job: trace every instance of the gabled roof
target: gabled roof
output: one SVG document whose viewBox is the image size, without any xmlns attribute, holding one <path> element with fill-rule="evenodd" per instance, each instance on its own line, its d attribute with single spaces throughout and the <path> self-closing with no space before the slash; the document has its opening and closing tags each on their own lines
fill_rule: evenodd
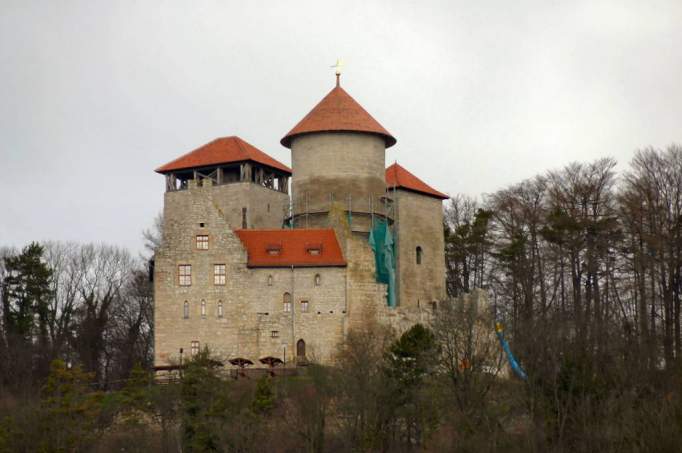
<svg viewBox="0 0 682 453">
<path fill-rule="evenodd" d="M 281 171 L 288 174 L 292 174 L 292 170 L 288 167 L 242 139 L 236 136 L 218 138 L 154 170 L 159 173 L 165 173 L 178 170 L 247 161 L 253 161 L 261 164 Z"/>
<path fill-rule="evenodd" d="M 387 189 L 396 188 L 404 189 L 420 193 L 437 198 L 444 199 L 448 199 L 449 196 L 434 189 L 418 178 L 403 167 L 395 163 L 386 169 L 385 178 Z"/>
<path fill-rule="evenodd" d="M 361 132 L 381 135 L 385 140 L 387 148 L 396 143 L 396 139 L 382 126 L 356 101 L 343 89 L 338 84 L 290 131 L 282 138 L 280 143 L 289 149 L 292 139 L 297 136 L 315 132 Z"/>
<path fill-rule="evenodd" d="M 286 229 L 274 230 L 240 229 L 235 231 L 247 251 L 248 258 L 247 267 L 319 267 L 346 266 L 345 260 L 333 229 Z"/>
</svg>

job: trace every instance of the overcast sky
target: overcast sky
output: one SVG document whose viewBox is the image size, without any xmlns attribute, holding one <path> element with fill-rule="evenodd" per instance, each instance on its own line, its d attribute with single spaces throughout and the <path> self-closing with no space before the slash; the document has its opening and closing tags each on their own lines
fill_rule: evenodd
<svg viewBox="0 0 682 453">
<path fill-rule="evenodd" d="M 113 243 L 140 250 L 140 234 L 162 207 L 164 180 L 152 169 L 219 136 L 237 135 L 288 165 L 291 155 L 278 142 L 334 85 L 333 64 L 338 56 L 346 63 L 341 85 L 399 140 L 387 153 L 387 165 L 395 160 L 440 191 L 481 195 L 567 163 L 614 156 L 624 168 L 637 148 L 682 142 L 682 1 L 442 1 L 178 1 L 0 1 L 0 245 L 21 246 L 32 240 L 69 240 Z"/>
</svg>

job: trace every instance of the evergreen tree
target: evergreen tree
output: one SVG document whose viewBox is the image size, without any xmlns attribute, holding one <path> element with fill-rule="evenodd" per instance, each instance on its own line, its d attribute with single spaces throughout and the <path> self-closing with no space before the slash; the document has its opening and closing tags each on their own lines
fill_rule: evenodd
<svg viewBox="0 0 682 453">
<path fill-rule="evenodd" d="M 25 247 L 19 255 L 3 258 L 6 275 L 3 284 L 2 310 L 9 364 L 8 368 L 14 375 L 12 382 L 26 384 L 36 370 L 46 376 L 49 359 L 49 348 L 48 325 L 49 303 L 52 295 L 51 286 L 52 272 L 43 259 L 44 248 L 39 244 L 34 242 Z M 34 353 L 38 353 L 37 370 L 33 369 Z M 37 340 L 38 348 L 33 347 Z"/>
</svg>

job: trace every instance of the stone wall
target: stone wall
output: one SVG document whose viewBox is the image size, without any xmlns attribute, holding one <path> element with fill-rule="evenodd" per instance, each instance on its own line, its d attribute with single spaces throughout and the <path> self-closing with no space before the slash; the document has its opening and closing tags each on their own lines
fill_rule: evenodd
<svg viewBox="0 0 682 453">
<path fill-rule="evenodd" d="M 293 175 L 292 186 L 295 213 L 321 211 L 326 210 L 330 202 L 330 194 L 334 194 L 332 200 L 348 204 L 350 195 L 353 210 L 369 212 L 369 196 L 379 199 L 385 192 L 385 141 L 381 136 L 369 134 L 337 132 L 329 133 L 308 134 L 294 138 L 291 146 Z"/>
<path fill-rule="evenodd" d="M 394 196 L 396 208 L 397 272 L 396 279 L 398 283 L 398 302 L 401 307 L 419 307 L 423 304 L 430 304 L 434 301 L 442 300 L 446 297 L 445 284 L 445 265 L 442 200 L 409 191 L 398 189 Z M 417 247 L 421 247 L 422 253 L 422 259 L 421 264 L 417 264 Z"/>
<path fill-rule="evenodd" d="M 241 243 L 230 227 L 231 212 L 218 208 L 230 202 L 220 198 L 233 191 L 224 191 L 224 186 L 193 187 L 186 191 L 173 192 L 166 195 L 164 235 L 163 243 L 156 256 L 155 277 L 155 365 L 161 365 L 180 362 L 180 347 L 187 358 L 191 352 L 191 341 L 198 341 L 201 347 L 208 346 L 214 354 L 225 360 L 236 357 L 245 357 L 255 362 L 268 355 L 283 358 L 286 347 L 288 360 L 294 357 L 297 340 L 305 340 L 307 358 L 327 362 L 342 339 L 346 315 L 346 275 L 344 267 L 251 269 L 247 267 L 247 257 Z M 178 268 L 179 264 L 190 264 L 192 268 L 192 286 L 179 286 Z M 226 264 L 226 285 L 214 285 L 214 264 Z M 209 250 L 197 250 L 195 244 L 196 234 L 209 235 Z M 293 308 L 291 312 L 284 312 L 284 293 L 291 294 Z M 190 318 L 184 318 L 184 301 L 190 305 Z M 302 312 L 301 300 L 308 300 L 308 312 Z M 222 302 L 224 316 L 218 317 L 218 306 Z M 315 274 L 320 274 L 320 285 L 315 285 Z M 202 300 L 205 304 L 205 316 L 202 316 Z M 254 193 L 260 194 L 260 187 Z"/>
</svg>

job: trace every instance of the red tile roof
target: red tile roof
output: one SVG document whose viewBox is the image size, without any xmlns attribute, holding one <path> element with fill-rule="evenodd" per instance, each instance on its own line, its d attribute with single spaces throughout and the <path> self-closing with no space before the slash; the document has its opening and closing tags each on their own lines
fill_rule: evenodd
<svg viewBox="0 0 682 453">
<path fill-rule="evenodd" d="M 304 134 L 316 132 L 362 132 L 380 135 L 385 139 L 386 147 L 390 147 L 396 143 L 396 139 L 385 129 L 358 103 L 344 90 L 338 85 L 330 92 L 288 133 L 281 140 L 282 145 L 289 148 L 294 137 Z"/>
<path fill-rule="evenodd" d="M 171 171 L 208 166 L 246 161 L 253 161 L 270 167 L 289 174 L 293 173 L 291 169 L 235 135 L 216 139 L 154 170 L 159 173 L 166 173 Z"/>
<path fill-rule="evenodd" d="M 272 230 L 240 229 L 235 232 L 247 250 L 248 258 L 247 267 L 317 267 L 346 266 L 345 260 L 333 229 L 288 229 Z"/>
<path fill-rule="evenodd" d="M 431 196 L 442 199 L 448 199 L 449 196 L 436 190 L 428 185 L 404 168 L 396 163 L 395 163 L 386 169 L 385 178 L 387 187 L 389 190 L 394 187 L 401 188 Z"/>
</svg>

